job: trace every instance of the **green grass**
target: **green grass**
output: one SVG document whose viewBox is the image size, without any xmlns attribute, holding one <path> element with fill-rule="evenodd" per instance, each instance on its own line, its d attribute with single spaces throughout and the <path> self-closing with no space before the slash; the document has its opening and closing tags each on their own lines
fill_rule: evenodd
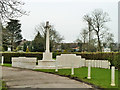
<svg viewBox="0 0 120 90">
<path fill-rule="evenodd" d="M 71 77 L 76 77 L 81 80 L 87 82 L 88 82 L 95 85 L 100 87 L 103 88 L 118 88 L 118 70 L 115 71 L 116 75 L 115 73 L 116 80 L 115 78 L 116 82 L 115 80 L 116 86 L 114 87 L 110 86 L 111 80 L 111 70 L 109 69 L 95 68 L 91 68 L 91 78 L 89 81 L 87 78 L 87 74 L 88 70 L 87 67 L 83 67 L 81 68 L 75 68 L 74 73 L 76 74 L 72 75 L 71 74 L 71 69 L 59 69 L 58 72 L 55 72 L 55 69 L 35 69 L 35 71 L 49 72 L 52 73 L 60 75 L 68 76 L 69 75 Z M 12 67 L 12 65 L 10 64 L 5 64 L 2 66 Z"/>
<path fill-rule="evenodd" d="M 6 83 L 5 82 L 0 80 L 0 90 L 7 90 Z"/>
<path fill-rule="evenodd" d="M 8 64 L 6 63 L 3 65 L 1 66 L 12 67 L 12 64 Z"/>
<path fill-rule="evenodd" d="M 2 83 L 2 90 L 7 90 L 6 84 L 3 80 Z"/>
<path fill-rule="evenodd" d="M 115 73 L 116 80 L 115 78 L 116 82 L 115 80 L 116 86 L 112 87 L 111 85 L 110 87 L 111 81 L 111 70 L 109 69 L 93 68 L 91 68 L 91 78 L 89 81 L 87 78 L 87 71 L 88 71 L 87 67 L 83 67 L 81 68 L 75 68 L 75 74 L 73 75 L 71 75 L 71 69 L 59 69 L 58 72 L 55 72 L 55 69 L 35 69 L 35 71 L 50 72 L 61 75 L 66 75 L 64 76 L 69 75 L 72 77 L 76 77 L 81 80 L 87 82 L 88 82 L 95 85 L 100 87 L 103 88 L 118 88 L 118 70 L 115 71 L 116 75 Z"/>
</svg>

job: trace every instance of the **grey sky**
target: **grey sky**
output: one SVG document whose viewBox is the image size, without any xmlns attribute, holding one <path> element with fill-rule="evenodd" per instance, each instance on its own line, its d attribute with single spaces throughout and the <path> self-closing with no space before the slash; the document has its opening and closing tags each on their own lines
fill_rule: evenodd
<svg viewBox="0 0 120 90">
<path fill-rule="evenodd" d="M 83 16 L 88 13 L 90 13 L 95 9 L 103 9 L 103 11 L 108 12 L 109 15 L 111 19 L 111 23 L 110 21 L 106 26 L 110 28 L 110 32 L 114 34 L 115 38 L 114 38 L 116 42 L 118 38 L 118 4 L 117 0 L 113 0 L 109 1 L 109 0 L 104 1 L 102 0 L 98 2 L 93 0 L 91 2 L 86 0 L 83 3 L 83 0 L 47 0 L 24 0 L 25 4 L 26 3 L 23 8 L 24 9 L 31 12 L 29 16 L 22 16 L 20 19 L 20 20 L 22 24 L 22 34 L 25 39 L 29 40 L 33 40 L 33 39 L 35 36 L 35 26 L 36 26 L 42 22 L 48 21 L 55 26 L 56 30 L 62 35 L 63 35 L 65 39 L 64 42 L 73 42 L 78 36 L 81 30 L 85 27 L 85 23 L 83 20 Z"/>
</svg>

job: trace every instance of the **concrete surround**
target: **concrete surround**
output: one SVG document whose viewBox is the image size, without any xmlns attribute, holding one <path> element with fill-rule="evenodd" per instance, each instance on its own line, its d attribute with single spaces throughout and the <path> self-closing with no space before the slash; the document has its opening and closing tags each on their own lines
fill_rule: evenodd
<svg viewBox="0 0 120 90">
<path fill-rule="evenodd" d="M 82 56 L 77 56 L 74 54 L 62 54 L 59 56 L 57 56 L 56 60 L 38 60 L 38 65 L 36 65 L 37 59 L 38 58 L 34 58 L 20 57 L 13 57 L 12 60 L 12 66 L 15 67 L 25 68 L 32 69 L 56 69 L 57 66 L 57 69 L 65 68 L 69 68 L 73 67 L 75 68 L 84 67 L 88 67 L 88 63 L 90 63 L 91 67 L 100 68 L 110 69 L 110 62 L 107 60 L 86 60 L 83 58 L 80 57 Z"/>
<path fill-rule="evenodd" d="M 75 68 L 84 67 L 88 67 L 88 63 L 90 63 L 91 67 L 101 68 L 110 69 L 110 62 L 107 60 L 86 60 L 83 58 L 80 57 L 82 56 L 77 56 L 74 54 L 62 54 L 59 56 L 57 56 L 56 60 L 38 60 L 38 65 L 36 65 L 37 59 L 35 58 L 19 57 L 13 57 L 12 60 L 12 66 L 15 67 L 25 68 L 34 69 L 56 69 L 57 66 L 58 69 L 63 68 L 69 68 L 73 67 Z"/>
</svg>

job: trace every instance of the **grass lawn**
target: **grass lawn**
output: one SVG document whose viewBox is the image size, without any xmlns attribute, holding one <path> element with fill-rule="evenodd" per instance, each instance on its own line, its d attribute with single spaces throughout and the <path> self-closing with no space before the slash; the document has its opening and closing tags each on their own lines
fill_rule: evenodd
<svg viewBox="0 0 120 90">
<path fill-rule="evenodd" d="M 74 72 L 75 70 L 74 75 L 71 75 L 71 69 L 58 69 L 58 72 L 55 72 L 55 69 L 35 69 L 35 71 L 48 72 L 54 73 L 55 74 L 68 76 L 69 75 L 71 77 L 76 77 L 81 80 L 89 83 L 93 84 L 102 88 L 118 88 L 118 79 L 119 81 L 118 77 L 119 75 L 118 74 L 118 70 L 115 71 L 115 79 L 116 81 L 115 82 L 116 86 L 112 87 L 111 85 L 110 87 L 111 81 L 111 70 L 109 69 L 95 68 L 91 68 L 91 79 L 89 80 L 88 81 L 87 76 L 88 68 L 87 67 L 83 67 L 81 68 L 76 68 L 75 67 Z M 2 66 L 6 66 L 10 67 L 13 65 L 9 64 L 5 64 Z M 119 73 L 120 75 L 120 72 Z"/>
<path fill-rule="evenodd" d="M 116 80 L 115 78 L 116 82 L 115 80 L 116 86 L 112 87 L 110 86 L 111 82 L 111 70 L 109 69 L 93 68 L 91 68 L 91 79 L 89 80 L 88 81 L 87 76 L 88 68 L 87 67 L 83 67 L 81 68 L 76 68 L 75 67 L 74 72 L 75 70 L 74 75 L 71 75 L 71 69 L 59 69 L 58 72 L 55 72 L 55 69 L 35 69 L 35 71 L 50 72 L 61 75 L 70 75 L 72 77 L 76 77 L 81 80 L 87 82 L 88 82 L 95 85 L 100 87 L 103 88 L 118 88 L 118 70 L 115 71 L 116 75 L 115 73 Z"/>
<path fill-rule="evenodd" d="M 5 64 L 1 66 L 13 67 L 12 66 L 12 64 L 10 64 L 5 63 Z"/>
<path fill-rule="evenodd" d="M 0 90 L 7 90 L 7 88 L 5 82 L 0 80 Z"/>
</svg>

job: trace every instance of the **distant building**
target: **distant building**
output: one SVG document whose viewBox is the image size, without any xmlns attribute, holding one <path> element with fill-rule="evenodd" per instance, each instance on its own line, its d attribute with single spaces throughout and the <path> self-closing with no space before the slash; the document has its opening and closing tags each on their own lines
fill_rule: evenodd
<svg viewBox="0 0 120 90">
<path fill-rule="evenodd" d="M 28 41 L 25 39 L 23 39 L 20 43 L 20 45 L 22 45 L 26 42 Z"/>
<path fill-rule="evenodd" d="M 119 44 L 117 43 L 112 43 L 110 44 L 111 50 L 111 51 L 115 52 L 118 51 L 119 47 Z"/>
<path fill-rule="evenodd" d="M 70 52 L 74 52 L 79 51 L 79 47 L 78 43 L 60 43 L 58 49 L 57 50 L 65 51 Z"/>
<path fill-rule="evenodd" d="M 109 48 L 103 48 L 103 52 L 111 52 L 111 49 Z"/>
</svg>

